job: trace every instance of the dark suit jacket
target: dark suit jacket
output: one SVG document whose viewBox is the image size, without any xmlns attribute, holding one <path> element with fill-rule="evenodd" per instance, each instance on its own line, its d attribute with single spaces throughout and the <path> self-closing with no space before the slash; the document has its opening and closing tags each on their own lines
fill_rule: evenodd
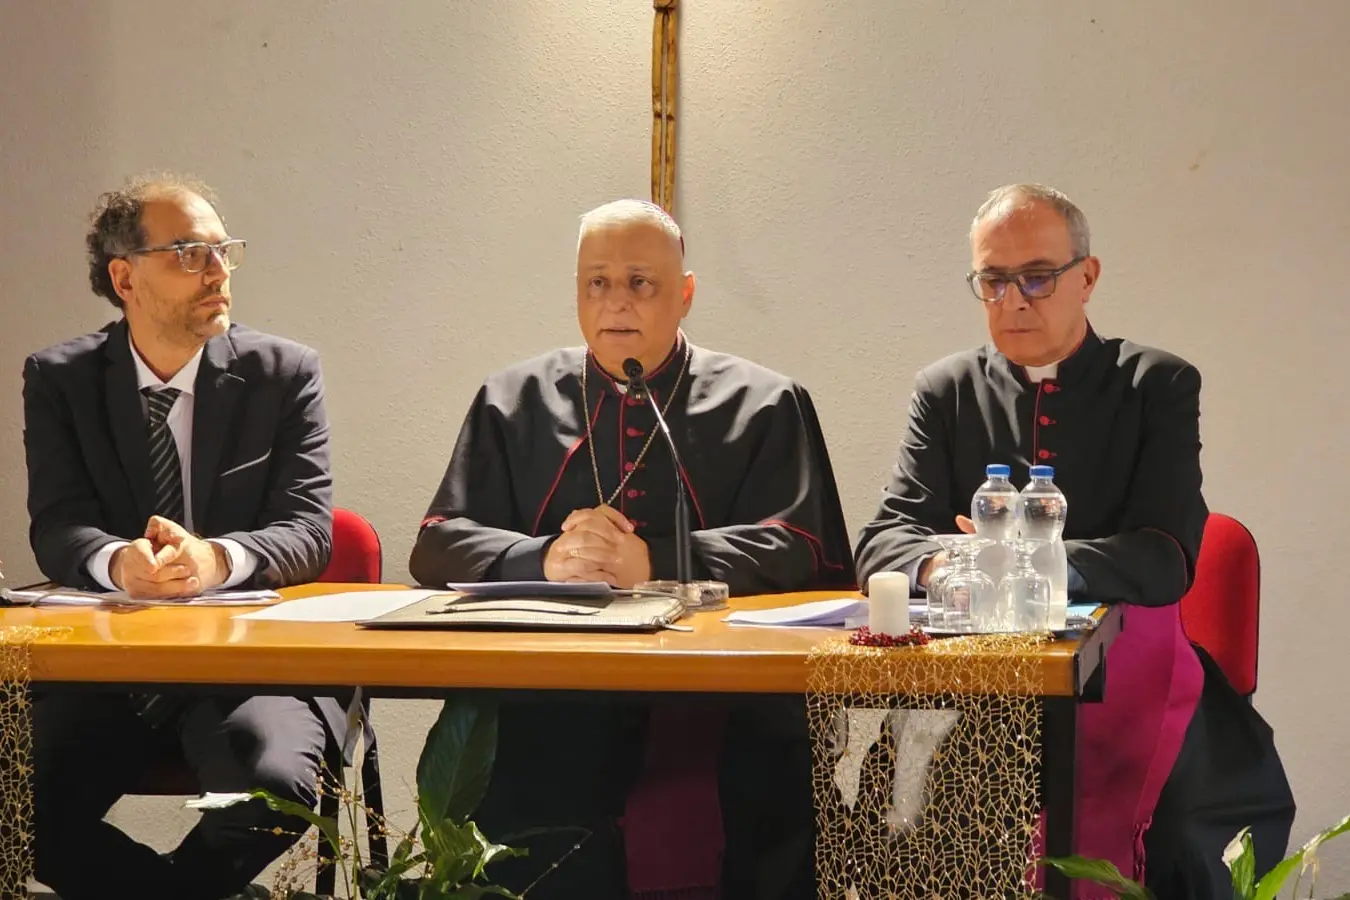
<svg viewBox="0 0 1350 900">
<path fill-rule="evenodd" d="M 927 536 L 954 532 L 956 514 L 970 515 L 971 497 L 985 479 L 984 468 L 989 463 L 1010 464 L 1015 485 L 1026 484 L 1030 464 L 1053 465 L 1056 481 L 1067 497 L 1069 510 L 1064 534 L 1069 565 L 1080 576 L 1083 599 L 1159 606 L 1176 602 L 1189 590 L 1208 512 L 1201 491 L 1199 419 L 1200 373 L 1173 354 L 1118 339 L 1101 339 L 1091 328 L 1079 350 L 1059 364 L 1057 378 L 1038 384 L 991 346 L 956 354 L 927 367 L 919 374 L 898 459 L 877 516 L 863 531 L 856 553 L 860 580 L 877 571 L 913 571 L 919 559 L 940 549 Z"/>
<path fill-rule="evenodd" d="M 315 580 L 331 557 L 332 486 L 323 385 L 317 352 L 299 344 L 236 325 L 206 344 L 195 384 L 191 472 L 194 531 L 205 538 L 232 538 L 261 559 L 247 587 L 275 587 Z M 125 319 L 100 330 L 30 355 L 24 367 L 25 443 L 29 484 L 30 543 L 45 576 L 67 586 L 100 590 L 84 566 L 93 553 L 112 540 L 140 538 L 153 508 L 146 425 Z"/>
</svg>

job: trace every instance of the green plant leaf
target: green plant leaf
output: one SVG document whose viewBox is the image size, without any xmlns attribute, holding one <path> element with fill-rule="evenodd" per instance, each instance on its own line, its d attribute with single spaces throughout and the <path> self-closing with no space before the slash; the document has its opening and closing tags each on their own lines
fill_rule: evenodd
<svg viewBox="0 0 1350 900">
<path fill-rule="evenodd" d="M 469 831 L 470 836 L 476 848 L 477 859 L 472 878 L 477 879 L 482 875 L 485 867 L 493 861 L 499 858 L 522 856 L 528 855 L 528 851 L 494 843 L 488 840 L 478 828 L 474 822 L 470 821 L 464 824 L 463 828 Z"/>
<path fill-rule="evenodd" d="M 1229 843 L 1223 853 L 1223 860 L 1230 870 L 1230 876 L 1236 900 L 1254 900 L 1255 862 L 1253 840 L 1248 828 L 1243 828 Z"/>
<path fill-rule="evenodd" d="M 251 791 L 225 795 L 225 794 L 214 795 L 210 805 L 196 808 L 220 809 L 255 800 L 262 800 L 272 810 L 296 817 L 317 828 L 334 851 L 335 858 L 342 859 L 337 819 L 320 816 L 317 812 L 302 804 L 278 797 L 263 789 L 257 789 Z"/>
<path fill-rule="evenodd" d="M 424 823 L 437 823 L 448 818 L 457 824 L 465 822 L 477 807 L 486 791 L 495 759 L 497 736 L 497 707 L 493 701 L 461 693 L 447 700 L 426 739 L 418 765 L 416 777 L 419 807 Z"/>
<path fill-rule="evenodd" d="M 402 877 L 425 861 L 425 854 L 418 853 L 407 855 L 391 863 L 387 869 L 381 870 L 369 867 L 362 870 L 360 881 L 363 893 L 363 900 L 390 900 L 404 896 L 404 885 L 414 884 L 421 879 L 404 881 Z"/>
<path fill-rule="evenodd" d="M 1088 880 L 1113 890 L 1117 896 L 1126 900 L 1153 900 L 1152 894 L 1144 886 L 1124 877 L 1110 861 L 1073 855 L 1065 857 L 1053 858 L 1047 857 L 1040 860 L 1040 864 L 1052 866 L 1071 879 Z"/>
<path fill-rule="evenodd" d="M 460 825 L 446 818 L 438 823 L 424 823 L 423 838 L 428 868 L 427 879 L 431 884 L 448 890 L 459 886 L 471 880 L 479 870 L 482 848 L 475 835 L 477 828 L 471 824 Z"/>
<path fill-rule="evenodd" d="M 1258 882 L 1254 894 L 1255 900 L 1275 900 L 1289 875 L 1301 866 L 1303 855 L 1302 848 L 1271 868 Z"/>
<path fill-rule="evenodd" d="M 402 838 L 396 848 L 392 858 L 391 865 L 396 865 L 402 862 L 412 855 L 415 846 L 416 836 L 420 826 L 419 821 L 409 833 Z"/>
<path fill-rule="evenodd" d="M 1348 816 L 1311 838 L 1302 848 L 1284 859 L 1263 876 L 1257 884 L 1254 896 L 1256 900 L 1275 900 L 1290 874 L 1302 867 L 1306 856 L 1317 852 L 1321 844 L 1350 831 L 1350 816 Z"/>
</svg>

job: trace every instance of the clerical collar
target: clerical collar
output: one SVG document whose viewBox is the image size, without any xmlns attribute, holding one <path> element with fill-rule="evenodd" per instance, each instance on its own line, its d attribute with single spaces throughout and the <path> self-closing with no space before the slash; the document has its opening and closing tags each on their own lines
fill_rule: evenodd
<svg viewBox="0 0 1350 900">
<path fill-rule="evenodd" d="M 687 342 L 682 331 L 678 335 L 675 344 L 665 358 L 655 367 L 644 375 L 644 379 L 658 395 L 671 387 L 683 368 Z M 592 372 L 601 376 L 594 379 L 602 391 L 611 390 L 623 397 L 628 391 L 628 381 L 616 378 L 604 369 L 588 348 L 586 352 L 587 364 Z"/>
<path fill-rule="evenodd" d="M 1062 384 L 1068 384 L 1077 380 L 1088 368 L 1103 343 L 1089 322 L 1083 340 L 1070 354 L 1059 361 L 1042 366 L 1032 367 L 1019 365 L 998 354 L 1005 364 L 1021 379 L 1026 383 L 1037 384 L 1043 381 L 1052 380 Z"/>
<path fill-rule="evenodd" d="M 1042 366 L 1030 366 L 1024 367 L 1028 379 L 1033 383 L 1039 383 L 1046 380 L 1055 380 L 1058 371 L 1059 361 Z"/>
</svg>

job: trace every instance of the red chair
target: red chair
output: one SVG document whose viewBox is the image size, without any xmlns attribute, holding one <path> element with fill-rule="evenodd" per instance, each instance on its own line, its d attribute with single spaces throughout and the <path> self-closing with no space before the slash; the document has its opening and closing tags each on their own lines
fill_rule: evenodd
<svg viewBox="0 0 1350 900">
<path fill-rule="evenodd" d="M 358 513 L 342 508 L 334 508 L 332 529 L 333 545 L 330 563 L 316 581 L 327 583 L 380 583 L 382 579 L 382 549 L 378 534 L 370 523 Z"/>
<path fill-rule="evenodd" d="M 333 549 L 329 564 L 316 581 L 324 583 L 382 583 L 382 548 L 378 534 L 370 522 L 356 512 L 336 507 L 333 512 Z M 366 812 L 369 863 L 381 868 L 387 865 L 388 857 L 384 825 L 384 813 L 376 736 L 373 729 L 367 728 L 365 735 L 366 743 L 361 772 L 361 796 Z M 336 871 L 332 863 L 332 849 L 320 836 L 318 850 L 318 870 L 316 876 L 316 894 L 327 895 L 334 892 Z M 328 791 L 320 799 L 320 815 L 338 817 L 338 798 Z M 339 782 L 343 782 L 340 751 L 337 759 L 328 760 L 329 771 L 338 773 Z M 370 716 L 370 700 L 363 697 L 362 708 L 368 724 Z"/>
<path fill-rule="evenodd" d="M 1240 522 L 1224 514 L 1211 513 L 1206 523 L 1192 588 L 1181 600 L 1180 611 L 1183 626 L 1190 640 L 1204 648 L 1215 661 L 1239 694 L 1249 697 L 1257 690 L 1260 582 L 1259 552 L 1253 536 Z"/>
<path fill-rule="evenodd" d="M 382 576 L 382 548 L 376 531 L 365 518 L 350 510 L 335 508 L 332 528 L 333 546 L 329 564 L 319 578 L 318 582 L 379 583 Z M 387 848 L 383 827 L 383 808 L 376 742 L 372 731 L 367 733 L 367 747 L 362 763 L 361 792 L 367 812 L 367 828 L 371 863 L 382 866 L 387 865 Z M 155 763 L 144 773 L 139 782 L 129 793 L 150 796 L 192 796 L 200 793 L 200 788 L 193 773 L 181 756 L 175 753 Z M 335 869 L 331 864 L 332 851 L 320 835 L 318 839 L 318 857 L 320 862 L 316 878 L 316 892 L 321 895 L 333 893 Z M 341 748 L 336 748 L 325 761 L 328 771 L 345 782 Z M 320 799 L 320 814 L 335 817 L 338 813 L 338 800 L 329 790 Z M 365 716 L 369 717 L 369 700 L 363 702 Z"/>
</svg>

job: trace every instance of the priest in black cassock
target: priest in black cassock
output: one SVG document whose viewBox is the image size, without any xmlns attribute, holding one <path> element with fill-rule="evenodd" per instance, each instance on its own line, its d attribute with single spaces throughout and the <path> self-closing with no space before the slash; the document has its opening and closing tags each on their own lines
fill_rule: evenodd
<svg viewBox="0 0 1350 900">
<path fill-rule="evenodd" d="M 626 390 L 624 361 L 638 359 L 679 449 L 690 508 L 694 578 L 725 581 L 734 595 L 855 586 L 851 549 L 823 436 L 808 392 L 787 377 L 740 358 L 691 345 L 680 328 L 694 297 L 695 277 L 684 269 L 683 237 L 673 219 L 653 203 L 625 200 L 604 205 L 582 217 L 576 276 L 578 321 L 587 347 L 556 350 L 494 374 L 483 384 L 468 412 L 444 477 L 421 526 L 410 560 L 411 575 L 423 584 L 486 580 L 604 581 L 621 588 L 676 576 L 674 465 L 649 406 Z M 740 704 L 695 723 L 696 711 L 651 717 L 645 701 L 596 697 L 511 702 L 501 709 L 499 753 L 491 787 L 475 819 L 490 837 L 538 826 L 581 825 L 593 832 L 583 846 L 531 891 L 530 897 L 710 896 L 720 878 L 722 897 L 812 897 L 810 752 L 801 704 Z M 564 836 L 531 846 L 531 858 L 490 874 L 520 890 L 571 844 Z M 653 775 L 664 756 L 699 772 L 676 788 Z M 660 837 L 663 828 L 675 824 L 676 839 Z M 720 771 L 721 792 L 708 792 Z M 725 860 L 718 834 L 725 827 Z"/>
<path fill-rule="evenodd" d="M 1070 507 L 1064 536 L 1074 599 L 1157 609 L 1176 604 L 1190 587 L 1208 513 L 1201 491 L 1199 416 L 1200 375 L 1194 367 L 1170 353 L 1095 333 L 1085 311 L 1102 266 L 1090 252 L 1087 219 L 1060 191 L 1038 185 L 1011 185 L 994 191 L 975 217 L 971 234 L 974 267 L 967 280 L 985 312 L 993 343 L 940 360 L 919 373 L 900 453 L 876 518 L 863 529 L 856 554 L 859 579 L 884 571 L 906 571 L 920 592 L 938 560 L 939 548 L 928 536 L 972 529 L 967 514 L 988 462 L 1010 464 L 1015 481 L 1025 482 L 1030 465 L 1050 465 Z M 1295 806 L 1268 727 L 1201 648 L 1189 646 L 1178 629 L 1180 652 L 1196 668 L 1194 710 L 1175 733 L 1179 749 L 1150 813 L 1141 802 L 1134 861 L 1159 899 L 1233 896 L 1222 850 L 1242 827 L 1252 826 L 1261 871 L 1280 859 L 1286 847 Z M 1108 664 L 1106 702 L 1127 687 Z M 1133 806 L 1100 814 L 1130 816 Z M 1125 725 L 1116 740 L 1124 745 L 1131 729 Z M 1133 616 L 1127 606 L 1124 641 Z"/>
</svg>

